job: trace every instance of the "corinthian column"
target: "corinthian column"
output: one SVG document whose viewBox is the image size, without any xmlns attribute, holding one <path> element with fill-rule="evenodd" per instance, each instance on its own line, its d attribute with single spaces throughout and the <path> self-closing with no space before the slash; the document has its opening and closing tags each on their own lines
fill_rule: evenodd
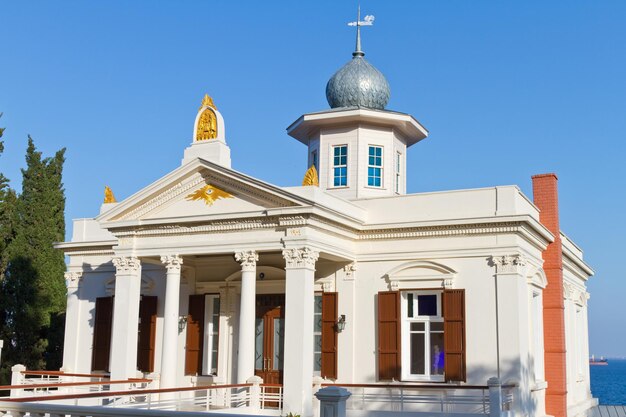
<svg viewBox="0 0 626 417">
<path fill-rule="evenodd" d="M 311 387 L 313 374 L 313 329 L 314 307 L 314 280 L 315 264 L 319 256 L 319 252 L 306 248 L 287 248 L 283 252 L 286 268 L 285 342 L 284 367 L 284 412 L 307 416 L 312 416 L 312 391 Z"/>
<path fill-rule="evenodd" d="M 79 316 L 80 312 L 79 297 L 79 290 L 83 275 L 83 271 L 77 272 L 70 271 L 65 273 L 65 278 L 67 290 L 66 325 L 66 329 L 72 329 L 72 331 L 65 332 L 63 355 L 63 368 L 67 371 L 77 372 L 76 362 L 79 355 L 78 348 Z"/>
<path fill-rule="evenodd" d="M 139 259 L 135 257 L 117 257 L 112 260 L 116 268 L 115 289 L 112 333 L 110 371 L 112 380 L 122 380 L 136 377 L 137 361 L 138 321 L 141 283 L 141 265 Z"/>
<path fill-rule="evenodd" d="M 180 287 L 182 258 L 177 255 L 161 256 L 161 262 L 166 266 L 166 283 L 163 330 L 161 367 L 160 388 L 169 388 L 176 387 L 177 377 L 178 349 L 178 327 Z"/>
<path fill-rule="evenodd" d="M 238 350 L 237 383 L 246 383 L 247 379 L 254 376 L 255 325 L 256 289 L 256 263 L 258 260 L 258 254 L 254 251 L 242 251 L 235 253 L 235 260 L 240 263 L 242 268 L 241 287 L 241 296 L 239 320 Z"/>
</svg>

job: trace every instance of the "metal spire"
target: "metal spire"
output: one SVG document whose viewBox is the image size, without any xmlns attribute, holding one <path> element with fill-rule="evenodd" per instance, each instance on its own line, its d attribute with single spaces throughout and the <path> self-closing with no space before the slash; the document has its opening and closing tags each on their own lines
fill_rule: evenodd
<svg viewBox="0 0 626 417">
<path fill-rule="evenodd" d="M 360 3 L 358 6 L 357 21 L 348 23 L 348 26 L 356 26 L 357 28 L 356 43 L 356 47 L 353 53 L 353 57 L 361 56 L 360 57 L 365 55 L 361 49 L 361 45 L 360 26 L 372 26 L 375 19 L 374 15 L 366 15 L 363 21 L 360 20 Z"/>
</svg>

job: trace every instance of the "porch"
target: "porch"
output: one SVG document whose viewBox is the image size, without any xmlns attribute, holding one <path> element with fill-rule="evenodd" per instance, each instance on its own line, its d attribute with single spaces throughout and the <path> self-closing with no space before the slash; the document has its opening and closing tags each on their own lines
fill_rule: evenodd
<svg viewBox="0 0 626 417">
<path fill-rule="evenodd" d="M 0 391 L 10 389 L 11 396 L 0 398 L 0 412 L 14 417 L 33 416 L 151 416 L 174 415 L 197 417 L 208 413 L 226 416 L 247 415 L 285 415 L 283 408 L 283 390 L 281 384 L 267 384 L 255 376 L 246 384 L 215 385 L 164 389 L 153 388 L 154 381 L 140 380 L 113 381 L 100 375 L 87 375 L 25 371 L 17 368 L 13 373 L 23 376 L 23 384 L 0 387 Z M 413 415 L 453 415 L 459 417 L 476 417 L 485 416 L 496 417 L 512 415 L 513 405 L 518 388 L 513 385 L 501 385 L 497 378 L 491 378 L 487 385 L 469 386 L 460 386 L 425 384 L 327 384 L 318 379 L 311 390 L 313 397 L 312 417 L 380 417 L 397 416 L 407 412 Z M 76 383 L 76 379 L 91 379 Z"/>
</svg>

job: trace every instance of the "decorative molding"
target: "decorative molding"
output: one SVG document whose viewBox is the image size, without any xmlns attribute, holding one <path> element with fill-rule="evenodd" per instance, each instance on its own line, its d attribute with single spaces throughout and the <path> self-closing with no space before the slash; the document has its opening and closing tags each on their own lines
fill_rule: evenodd
<svg viewBox="0 0 626 417">
<path fill-rule="evenodd" d="M 183 258 L 176 254 L 174 255 L 167 255 L 161 256 L 161 262 L 165 265 L 168 274 L 171 273 L 180 272 L 182 267 L 183 262 Z"/>
<path fill-rule="evenodd" d="M 332 281 L 326 281 L 321 283 L 323 292 L 333 292 L 334 290 L 334 282 Z"/>
<path fill-rule="evenodd" d="M 526 260 L 522 255 L 518 254 L 512 255 L 492 256 L 490 260 L 493 265 L 496 266 L 496 274 L 507 273 L 521 273 L 523 268 L 526 264 Z"/>
<path fill-rule="evenodd" d="M 382 277 L 387 281 L 391 291 L 397 291 L 400 289 L 406 289 L 419 287 L 422 288 L 432 288 L 436 286 L 443 288 L 452 288 L 457 272 L 448 266 L 435 262 L 424 260 L 416 260 L 407 262 L 395 267 Z"/>
<path fill-rule="evenodd" d="M 134 274 L 139 272 L 141 266 L 139 258 L 130 256 L 132 257 L 115 257 L 112 259 L 113 265 L 115 266 L 117 274 Z"/>
<path fill-rule="evenodd" d="M 315 264 L 319 257 L 319 252 L 307 247 L 301 248 L 292 248 L 284 249 L 282 253 L 286 263 L 286 268 L 308 268 L 315 269 Z"/>
<path fill-rule="evenodd" d="M 247 272 L 254 272 L 256 269 L 256 263 L 259 258 L 257 253 L 251 249 L 247 251 L 239 251 L 234 254 L 235 260 L 241 264 L 242 271 Z"/>
<path fill-rule="evenodd" d="M 532 272 L 527 275 L 527 279 L 528 283 L 540 288 L 545 289 L 548 284 L 547 278 L 543 269 L 544 268 L 534 268 Z"/>
<path fill-rule="evenodd" d="M 503 233 L 512 233 L 521 231 L 524 222 L 503 222 L 499 223 L 460 224 L 418 227 L 379 229 L 358 231 L 358 240 L 410 238 L 451 236 L 466 235 L 492 234 Z"/>
<path fill-rule="evenodd" d="M 355 274 L 357 270 L 357 263 L 353 262 L 349 264 L 344 266 L 343 271 L 344 269 L 344 280 L 350 281 L 355 279 Z"/>
<path fill-rule="evenodd" d="M 204 176 L 200 175 L 187 183 L 179 182 L 167 190 L 149 199 L 149 200 L 128 212 L 116 218 L 116 220 L 126 220 L 135 218 L 139 218 L 155 209 L 156 208 L 164 204 L 194 188 L 198 185 L 204 182 Z"/>
<path fill-rule="evenodd" d="M 83 272 L 71 272 L 69 271 L 64 273 L 65 283 L 66 281 L 66 287 L 69 289 L 74 289 L 78 288 L 83 277 Z"/>
</svg>

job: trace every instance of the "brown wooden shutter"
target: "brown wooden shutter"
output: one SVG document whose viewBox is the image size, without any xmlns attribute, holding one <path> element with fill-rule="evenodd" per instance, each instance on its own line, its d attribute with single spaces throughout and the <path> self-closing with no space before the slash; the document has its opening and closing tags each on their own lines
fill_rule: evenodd
<svg viewBox="0 0 626 417">
<path fill-rule="evenodd" d="M 337 333 L 335 328 L 338 315 L 338 292 L 324 292 L 322 295 L 322 327 L 321 336 L 322 340 L 321 361 L 321 376 L 324 378 L 337 379 Z"/>
<path fill-rule="evenodd" d="M 100 297 L 96 299 L 92 357 L 92 371 L 109 371 L 109 363 L 111 339 L 113 308 L 113 297 Z"/>
<path fill-rule="evenodd" d="M 400 380 L 401 370 L 401 364 L 400 303 L 400 294 L 396 291 L 378 293 L 378 380 Z"/>
<path fill-rule="evenodd" d="M 142 296 L 140 301 L 139 322 L 138 349 L 137 364 L 137 368 L 143 372 L 154 372 L 154 360 L 155 344 L 156 328 L 157 306 L 157 296 Z"/>
<path fill-rule="evenodd" d="M 456 289 L 452 290 L 445 290 L 443 294 L 444 339 L 445 360 L 444 358 L 445 376 L 446 381 L 466 381 L 465 316 L 465 298 L 463 289 Z"/>
<path fill-rule="evenodd" d="M 204 316 L 205 298 L 203 294 L 189 295 L 189 304 L 186 331 L 187 329 L 186 339 L 185 375 L 202 375 L 202 360 L 204 324 Z"/>
</svg>

